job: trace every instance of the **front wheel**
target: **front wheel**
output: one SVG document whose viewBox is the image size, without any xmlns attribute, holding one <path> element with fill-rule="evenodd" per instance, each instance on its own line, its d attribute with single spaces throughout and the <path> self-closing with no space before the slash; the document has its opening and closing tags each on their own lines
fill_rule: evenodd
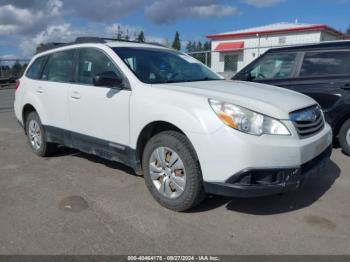
<svg viewBox="0 0 350 262">
<path fill-rule="evenodd" d="M 182 133 L 171 131 L 166 131 L 153 136 L 147 144 L 143 153 L 142 164 L 146 184 L 153 197 L 162 205 L 167 208 L 177 211 L 185 211 L 199 204 L 205 197 L 201 172 L 195 152 L 187 138 Z"/>
<path fill-rule="evenodd" d="M 343 150 L 346 154 L 350 156 L 350 119 L 348 119 L 342 126 L 339 132 L 339 142 Z"/>
</svg>

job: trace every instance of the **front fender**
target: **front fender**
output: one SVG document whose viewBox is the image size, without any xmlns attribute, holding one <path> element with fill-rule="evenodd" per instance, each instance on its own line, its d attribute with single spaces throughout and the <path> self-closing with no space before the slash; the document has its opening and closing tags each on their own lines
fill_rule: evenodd
<svg viewBox="0 0 350 262">
<path fill-rule="evenodd" d="M 190 138 L 192 133 L 205 134 L 209 134 L 219 129 L 223 124 L 215 114 L 211 108 L 206 98 L 195 95 L 185 94 L 178 92 L 173 92 L 169 90 L 164 90 L 158 89 L 154 91 L 152 88 L 148 88 L 149 93 L 142 92 L 132 95 L 130 103 L 130 143 L 131 147 L 136 148 L 137 140 L 144 127 L 153 122 L 162 121 L 170 123 L 178 128 L 186 134 Z"/>
</svg>

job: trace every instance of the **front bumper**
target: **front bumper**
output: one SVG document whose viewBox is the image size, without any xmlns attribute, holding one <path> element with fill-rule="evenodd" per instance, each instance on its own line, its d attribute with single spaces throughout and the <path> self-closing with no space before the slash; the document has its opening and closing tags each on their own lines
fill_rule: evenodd
<svg viewBox="0 0 350 262">
<path fill-rule="evenodd" d="M 306 182 L 308 178 L 319 171 L 327 162 L 331 156 L 332 146 L 330 146 L 316 157 L 300 166 L 292 168 L 280 169 L 282 168 L 266 169 L 248 169 L 234 175 L 224 182 L 204 182 L 204 188 L 207 193 L 234 197 L 254 197 L 277 194 L 298 189 L 301 186 Z"/>
<path fill-rule="evenodd" d="M 223 183 L 227 181 L 233 174 L 237 175 L 246 170 L 285 169 L 299 167 L 315 158 L 331 145 L 332 141 L 332 133 L 328 124 L 318 133 L 310 137 L 304 139 L 300 139 L 294 128 L 293 123 L 289 121 L 285 121 L 284 123 L 292 133 L 290 136 L 277 136 L 269 135 L 255 136 L 243 133 L 224 125 L 216 131 L 210 134 L 187 133 L 190 141 L 191 141 L 197 154 L 200 164 L 204 182 L 216 182 Z"/>
</svg>

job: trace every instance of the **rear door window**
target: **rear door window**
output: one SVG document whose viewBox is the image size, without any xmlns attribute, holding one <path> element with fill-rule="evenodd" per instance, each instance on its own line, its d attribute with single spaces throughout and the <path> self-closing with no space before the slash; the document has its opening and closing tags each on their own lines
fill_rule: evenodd
<svg viewBox="0 0 350 262">
<path fill-rule="evenodd" d="M 262 59 L 256 63 L 253 68 L 250 72 L 251 76 L 254 80 L 273 79 L 279 79 L 288 78 L 292 77 L 296 64 L 297 57 L 297 53 L 269 53 L 262 57 Z"/>
<path fill-rule="evenodd" d="M 28 78 L 35 79 L 40 79 L 42 70 L 44 65 L 47 58 L 47 56 L 43 56 L 38 58 L 37 58 L 33 63 L 28 70 L 27 74 L 26 74 Z"/>
<path fill-rule="evenodd" d="M 330 51 L 326 52 L 306 52 L 304 57 L 300 72 L 300 77 L 311 77 L 320 76 L 343 75 L 350 75 L 350 51 Z"/>
<path fill-rule="evenodd" d="M 41 78 L 44 80 L 52 81 L 57 82 L 69 82 L 72 80 L 74 73 L 73 67 L 74 61 L 75 50 L 68 50 L 66 51 L 62 51 L 49 55 L 49 57 L 45 67 Z"/>
</svg>

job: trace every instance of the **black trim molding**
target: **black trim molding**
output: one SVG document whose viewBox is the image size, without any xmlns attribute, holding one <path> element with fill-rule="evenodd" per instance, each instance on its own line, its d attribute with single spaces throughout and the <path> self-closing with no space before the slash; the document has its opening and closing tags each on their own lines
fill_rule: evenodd
<svg viewBox="0 0 350 262">
<path fill-rule="evenodd" d="M 105 159 L 122 163 L 134 169 L 135 171 L 138 170 L 139 161 L 136 160 L 136 150 L 128 146 L 105 140 L 82 134 L 59 128 L 51 126 L 44 126 L 48 142 L 56 143 L 62 145 L 79 150 L 86 153 L 95 155 Z"/>
</svg>

